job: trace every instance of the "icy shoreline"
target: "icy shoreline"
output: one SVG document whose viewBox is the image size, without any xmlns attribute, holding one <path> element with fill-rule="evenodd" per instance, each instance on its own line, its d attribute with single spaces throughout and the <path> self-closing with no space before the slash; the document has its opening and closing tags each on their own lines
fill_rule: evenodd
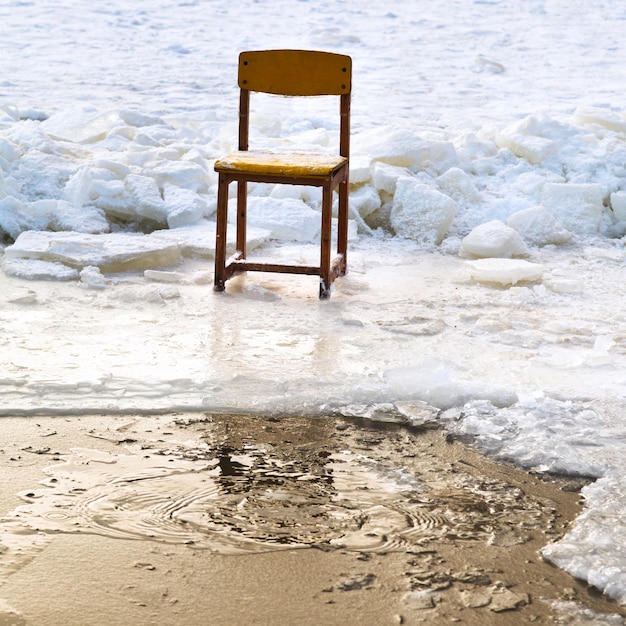
<svg viewBox="0 0 626 626">
<path fill-rule="evenodd" d="M 336 2 L 283 1 L 269 11 L 264 3 L 219 3 L 219 22 L 208 21 L 201 3 L 91 6 L 67 0 L 59 5 L 10 2 L 0 12 L 6 33 L 0 99 L 0 233 L 3 242 L 0 311 L 3 357 L 0 381 L 4 414 L 240 409 L 261 411 L 348 412 L 385 419 L 423 419 L 439 409 L 450 430 L 473 436 L 487 452 L 528 467 L 600 478 L 584 492 L 587 507 L 570 534 L 544 553 L 557 564 L 626 603 L 626 543 L 621 512 L 625 505 L 624 402 L 626 317 L 623 311 L 626 216 L 626 118 L 621 88 L 626 82 L 623 36 L 626 15 L 621 3 L 604 1 L 582 10 L 563 0 L 527 2 L 522 7 L 506 2 L 430 3 L 428 8 L 394 1 L 384 7 L 343 2 L 344 17 L 337 19 Z M 333 49 L 352 55 L 355 62 L 350 273 L 324 306 L 316 301 L 316 287 L 306 279 L 249 278 L 235 281 L 223 297 L 211 293 L 215 189 L 212 160 L 235 146 L 236 56 L 241 49 L 279 46 Z M 297 259 L 315 252 L 319 201 L 314 192 L 258 186 L 250 199 L 254 244 L 259 252 Z M 309 113 L 261 101 L 252 139 L 262 143 L 281 135 L 285 144 L 333 149 L 337 129 Z"/>
</svg>

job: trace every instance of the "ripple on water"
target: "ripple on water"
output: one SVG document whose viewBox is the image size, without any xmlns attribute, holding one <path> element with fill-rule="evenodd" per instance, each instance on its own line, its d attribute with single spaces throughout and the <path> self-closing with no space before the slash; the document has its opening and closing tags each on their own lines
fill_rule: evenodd
<svg viewBox="0 0 626 626">
<path fill-rule="evenodd" d="M 60 463 L 47 468 L 48 477 L 38 489 L 22 493 L 25 503 L 3 519 L 0 543 L 9 547 L 2 556 L 5 567 L 14 568 L 43 541 L 53 533 L 90 533 L 116 538 L 186 544 L 224 554 L 235 554 L 309 547 L 375 552 L 406 550 L 439 537 L 487 541 L 494 536 L 494 515 L 489 503 L 492 495 L 488 488 L 473 491 L 463 488 L 442 490 L 419 480 L 407 471 L 374 457 L 349 451 L 299 456 L 295 447 L 290 458 L 281 458 L 269 447 L 247 445 L 240 449 L 224 446 L 211 446 L 203 458 L 186 459 L 183 450 L 172 453 L 140 449 L 136 453 L 112 454 L 90 449 L 75 449 Z M 530 511 L 526 526 L 539 518 Z"/>
</svg>

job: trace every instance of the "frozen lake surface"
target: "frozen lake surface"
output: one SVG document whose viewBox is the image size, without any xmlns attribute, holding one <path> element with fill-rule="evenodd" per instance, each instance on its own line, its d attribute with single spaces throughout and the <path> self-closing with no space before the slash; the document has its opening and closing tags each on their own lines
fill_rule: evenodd
<svg viewBox="0 0 626 626">
<path fill-rule="evenodd" d="M 624 312 L 626 205 L 625 6 L 616 0 L 579 8 L 564 0 L 423 2 L 374 4 L 326 1 L 132 3 L 110 2 L 105 6 L 65 2 L 4 2 L 0 8 L 0 235 L 3 273 L 0 277 L 1 414 L 18 415 L 232 410 L 302 414 L 343 414 L 418 424 L 437 418 L 456 434 L 471 435 L 486 452 L 528 468 L 598 478 L 584 492 L 586 508 L 569 535 L 545 550 L 546 558 L 626 603 L 625 444 L 626 316 Z M 350 272 L 328 302 L 318 303 L 314 278 L 253 275 L 232 280 L 225 295 L 211 292 L 216 179 L 211 161 L 236 145 L 236 63 L 240 50 L 274 47 L 319 48 L 349 54 L 354 59 Z M 317 254 L 319 199 L 315 191 L 258 186 L 251 190 L 251 236 L 255 253 L 299 261 Z M 336 141 L 335 108 L 315 99 L 298 108 L 289 101 L 260 98 L 253 121 L 253 142 L 332 149 Z"/>
</svg>

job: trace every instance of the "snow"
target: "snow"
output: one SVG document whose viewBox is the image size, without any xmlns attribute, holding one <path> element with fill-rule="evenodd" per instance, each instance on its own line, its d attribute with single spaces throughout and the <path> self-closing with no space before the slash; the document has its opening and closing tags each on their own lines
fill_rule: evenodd
<svg viewBox="0 0 626 626">
<path fill-rule="evenodd" d="M 625 448 L 626 316 L 624 312 L 626 208 L 626 49 L 623 37 L 626 9 L 618 0 L 604 0 L 579 8 L 564 0 L 434 2 L 427 6 L 391 0 L 384 4 L 331 0 L 223 3 L 145 1 L 86 5 L 75 0 L 24 3 L 15 0 L 0 6 L 3 52 L 0 79 L 0 322 L 2 415 L 18 415 L 232 410 L 347 414 L 419 424 L 434 411 L 449 430 L 472 436 L 487 453 L 536 470 L 588 476 L 598 480 L 584 490 L 585 510 L 566 537 L 543 551 L 545 557 L 626 604 Z M 217 179 L 212 162 L 236 148 L 237 56 L 240 50 L 273 47 L 321 48 L 352 55 L 354 62 L 352 131 L 349 275 L 337 281 L 330 302 L 319 303 L 314 278 L 255 275 L 233 279 L 223 295 L 211 292 Z M 250 184 L 249 250 L 282 261 L 306 262 L 318 254 L 319 190 Z M 272 144 L 331 152 L 338 141 L 337 107 L 314 98 L 299 106 L 285 99 L 253 98 L 251 144 L 261 150 Z"/>
</svg>

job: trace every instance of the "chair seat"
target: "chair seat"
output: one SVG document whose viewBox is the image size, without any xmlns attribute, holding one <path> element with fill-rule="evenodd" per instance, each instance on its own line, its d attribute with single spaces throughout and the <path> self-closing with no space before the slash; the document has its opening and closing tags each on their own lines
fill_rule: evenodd
<svg viewBox="0 0 626 626">
<path fill-rule="evenodd" d="M 348 159 L 339 155 L 318 153 L 302 152 L 237 151 L 217 160 L 214 165 L 215 171 L 219 172 L 237 174 L 259 174 L 293 178 L 309 177 L 322 179 L 328 177 L 348 163 Z"/>
</svg>

